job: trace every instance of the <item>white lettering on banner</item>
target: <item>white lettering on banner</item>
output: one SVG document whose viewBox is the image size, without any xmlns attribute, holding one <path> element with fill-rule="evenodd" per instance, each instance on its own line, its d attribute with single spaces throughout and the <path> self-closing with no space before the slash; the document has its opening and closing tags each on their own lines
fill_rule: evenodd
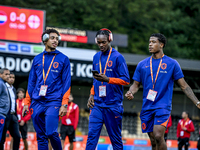
<svg viewBox="0 0 200 150">
<path fill-rule="evenodd" d="M 92 68 L 92 64 L 87 64 L 89 65 L 83 64 L 78 63 L 77 65 L 76 74 L 77 77 L 90 77 L 91 79 L 92 75 L 92 71 L 91 73 Z"/>
<path fill-rule="evenodd" d="M 31 63 L 29 59 L 22 59 L 21 64 L 21 70 L 24 72 L 29 72 L 31 68 Z"/>
<path fill-rule="evenodd" d="M 16 72 L 19 72 L 20 70 L 20 64 L 19 66 L 20 62 L 20 59 L 18 58 L 16 58 L 16 69 L 15 67 Z"/>
<path fill-rule="evenodd" d="M 4 59 L 3 57 L 0 57 L 0 66 L 1 68 L 5 68 Z"/>
<path fill-rule="evenodd" d="M 72 63 L 70 63 L 71 69 L 71 76 L 73 76 L 73 70 L 74 64 Z"/>
<path fill-rule="evenodd" d="M 86 77 L 86 75 L 84 71 L 86 67 L 86 64 L 82 64 L 78 63 L 77 65 L 76 76 L 78 77 L 83 76 L 81 77 Z"/>
<path fill-rule="evenodd" d="M 13 71 L 15 68 L 15 59 L 11 57 L 7 57 L 6 60 L 6 68 L 10 70 L 11 71 Z"/>
<path fill-rule="evenodd" d="M 93 76 L 92 72 L 91 74 L 92 69 L 92 65 L 88 65 L 86 68 L 86 72 L 87 76 L 88 77 L 92 78 Z"/>
<path fill-rule="evenodd" d="M 15 70 L 16 72 L 20 72 L 21 71 L 26 73 L 29 72 L 31 68 L 32 60 L 26 59 L 15 58 L 9 57 L 2 57 L 1 55 L 0 60 L 0 68 L 5 68 L 5 67 L 9 69 L 10 71 L 14 71 Z"/>
<path fill-rule="evenodd" d="M 26 73 L 28 73 L 30 71 L 33 59 L 22 58 L 18 57 L 12 57 L 0 56 L 0 68 L 7 68 L 11 71 Z M 72 62 L 70 63 L 71 69 L 71 76 L 73 76 L 81 78 L 92 78 L 93 76 L 92 71 L 91 73 L 92 68 L 92 64 L 80 62 L 81 63 Z M 53 71 L 55 72 L 54 69 Z"/>
</svg>

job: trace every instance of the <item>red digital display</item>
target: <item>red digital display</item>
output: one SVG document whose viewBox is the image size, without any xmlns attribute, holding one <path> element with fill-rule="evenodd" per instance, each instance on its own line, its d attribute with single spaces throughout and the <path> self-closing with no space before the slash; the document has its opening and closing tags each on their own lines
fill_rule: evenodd
<svg viewBox="0 0 200 150">
<path fill-rule="evenodd" d="M 80 43 L 87 43 L 87 36 L 82 36 L 74 35 L 64 34 L 60 33 L 61 39 L 61 41 L 75 42 Z"/>
<path fill-rule="evenodd" d="M 45 12 L 40 10 L 36 10 L 20 8 L 3 6 L 0 6 L 0 39 L 7 40 L 20 41 L 24 42 L 39 43 L 41 42 L 41 36 L 44 30 L 44 26 Z"/>
</svg>

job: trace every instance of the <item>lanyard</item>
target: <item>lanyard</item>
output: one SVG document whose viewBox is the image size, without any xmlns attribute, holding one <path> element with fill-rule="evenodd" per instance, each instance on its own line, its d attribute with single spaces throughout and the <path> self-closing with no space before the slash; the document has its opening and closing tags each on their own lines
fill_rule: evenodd
<svg viewBox="0 0 200 150">
<path fill-rule="evenodd" d="M 16 100 L 17 106 L 17 114 L 21 112 L 20 111 L 23 109 L 24 103 L 22 98 L 22 100 L 18 99 Z"/>
<path fill-rule="evenodd" d="M 162 62 L 162 57 L 163 59 L 164 54 L 163 54 L 160 61 L 157 71 L 156 77 L 155 78 L 155 82 L 153 82 L 153 75 L 152 62 L 152 55 L 151 57 L 150 62 L 150 66 L 151 76 L 153 85 L 153 89 L 154 91 L 155 83 L 156 83 L 159 72 Z"/>
<path fill-rule="evenodd" d="M 110 56 L 112 51 L 112 47 L 111 46 L 110 50 L 106 63 L 104 70 L 104 73 L 103 74 L 107 73 L 106 72 L 106 70 Z M 101 59 L 101 54 L 100 56 L 99 62 L 100 70 L 101 75 L 102 74 L 102 70 Z"/>
<path fill-rule="evenodd" d="M 68 118 L 71 111 L 73 102 L 72 101 L 70 107 L 69 105 L 69 110 L 67 112 L 67 118 Z"/>
<path fill-rule="evenodd" d="M 46 76 L 45 77 L 44 64 L 45 57 L 43 53 L 43 61 L 42 59 L 43 65 L 43 73 L 44 85 L 45 85 L 46 80 L 49 74 L 49 72 L 51 68 L 53 62 L 55 58 L 56 54 L 54 56 L 48 69 Z"/>
<path fill-rule="evenodd" d="M 188 121 L 189 123 L 189 117 L 185 122 L 183 125 L 183 121 L 181 122 L 181 126 L 182 128 L 185 127 L 186 123 L 187 124 Z"/>
</svg>

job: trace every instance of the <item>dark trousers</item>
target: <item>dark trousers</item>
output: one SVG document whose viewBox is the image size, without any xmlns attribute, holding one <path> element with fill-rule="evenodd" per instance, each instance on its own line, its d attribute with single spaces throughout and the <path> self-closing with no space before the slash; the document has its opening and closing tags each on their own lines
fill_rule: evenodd
<svg viewBox="0 0 200 150">
<path fill-rule="evenodd" d="M 57 129 L 58 129 L 59 117 L 59 107 L 56 106 L 56 107 L 52 105 L 53 106 L 45 106 L 36 101 L 31 104 L 30 109 L 33 109 L 33 112 L 31 116 L 32 117 L 33 125 L 37 134 L 38 150 L 48 150 L 48 139 L 49 139 L 54 150 L 62 150 L 61 140 L 60 139 Z"/>
<path fill-rule="evenodd" d="M 178 138 L 178 150 L 182 150 L 182 147 L 185 146 L 185 150 L 188 150 L 189 144 L 189 138 Z"/>
<path fill-rule="evenodd" d="M 85 150 L 95 150 L 98 142 L 101 131 L 103 124 L 105 124 L 106 128 L 112 144 L 113 148 L 113 150 L 123 150 L 123 146 L 121 133 L 122 125 L 122 120 L 123 108 L 122 106 L 106 108 L 103 108 L 95 105 L 92 109 L 89 118 L 89 129 L 87 141 Z"/>
<path fill-rule="evenodd" d="M 0 145 L 0 150 L 3 150 L 4 148 L 4 142 L 5 144 L 7 130 L 9 130 L 10 133 L 13 138 L 13 150 L 19 150 L 20 139 L 20 135 L 19 128 L 18 119 L 16 115 L 14 114 L 8 114 L 6 117 L 5 124 L 2 136 L 2 139 Z"/>
<path fill-rule="evenodd" d="M 165 143 L 167 141 L 167 137 L 168 133 L 165 133 L 164 136 Z"/>
<path fill-rule="evenodd" d="M 197 145 L 197 149 L 200 150 L 200 136 L 199 136 Z"/>
</svg>

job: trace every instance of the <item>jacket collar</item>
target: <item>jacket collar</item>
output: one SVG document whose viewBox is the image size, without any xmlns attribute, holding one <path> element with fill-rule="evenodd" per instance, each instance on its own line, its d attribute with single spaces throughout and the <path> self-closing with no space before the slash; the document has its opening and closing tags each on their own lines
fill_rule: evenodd
<svg viewBox="0 0 200 150">
<path fill-rule="evenodd" d="M 45 49 L 43 52 L 46 56 L 46 54 L 50 55 L 59 54 L 59 51 L 56 49 L 55 51 L 49 52 L 48 53 Z"/>
<path fill-rule="evenodd" d="M 6 80 L 5 82 L 0 76 L 0 80 L 4 82 L 5 84 Z"/>
<path fill-rule="evenodd" d="M 13 86 L 8 84 L 6 81 L 6 86 L 9 88 L 13 89 Z"/>
<path fill-rule="evenodd" d="M 111 49 L 108 50 L 104 52 L 102 52 L 102 55 L 108 55 Z M 112 50 L 113 52 L 113 47 Z"/>
</svg>

